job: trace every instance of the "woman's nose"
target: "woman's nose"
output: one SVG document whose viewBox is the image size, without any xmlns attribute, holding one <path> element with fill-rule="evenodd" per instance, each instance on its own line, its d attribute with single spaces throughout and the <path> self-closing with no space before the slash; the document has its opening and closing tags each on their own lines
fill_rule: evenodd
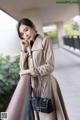
<svg viewBox="0 0 80 120">
<path fill-rule="evenodd" d="M 28 37 L 28 34 L 24 33 L 24 38 Z"/>
</svg>

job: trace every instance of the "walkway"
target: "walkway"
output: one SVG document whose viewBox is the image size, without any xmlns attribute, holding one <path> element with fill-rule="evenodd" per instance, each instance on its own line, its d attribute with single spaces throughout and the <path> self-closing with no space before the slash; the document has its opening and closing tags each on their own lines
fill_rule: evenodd
<svg viewBox="0 0 80 120">
<path fill-rule="evenodd" d="M 57 49 L 54 49 L 55 63 L 55 69 L 54 74 L 58 81 L 60 85 L 64 99 L 68 113 L 70 120 L 80 120 L 80 57 L 78 57 L 63 49 L 59 49 L 61 48 Z"/>
</svg>

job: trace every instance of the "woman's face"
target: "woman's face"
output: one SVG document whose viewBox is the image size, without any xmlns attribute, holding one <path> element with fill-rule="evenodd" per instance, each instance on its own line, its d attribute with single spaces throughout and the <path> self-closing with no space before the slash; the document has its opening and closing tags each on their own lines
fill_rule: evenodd
<svg viewBox="0 0 80 120">
<path fill-rule="evenodd" d="M 23 39 L 24 40 L 29 42 L 34 39 L 36 33 L 35 30 L 34 30 L 30 27 L 22 24 L 19 29 L 19 31 L 21 35 L 21 36 Z"/>
</svg>

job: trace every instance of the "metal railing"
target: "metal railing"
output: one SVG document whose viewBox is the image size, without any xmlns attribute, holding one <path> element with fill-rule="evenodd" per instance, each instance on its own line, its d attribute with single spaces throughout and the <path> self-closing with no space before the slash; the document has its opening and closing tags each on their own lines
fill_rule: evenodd
<svg viewBox="0 0 80 120">
<path fill-rule="evenodd" d="M 70 46 L 68 47 L 73 47 L 75 49 L 79 49 L 80 51 L 80 36 L 74 36 L 68 37 L 70 36 L 65 36 L 63 37 L 64 45 Z"/>
</svg>

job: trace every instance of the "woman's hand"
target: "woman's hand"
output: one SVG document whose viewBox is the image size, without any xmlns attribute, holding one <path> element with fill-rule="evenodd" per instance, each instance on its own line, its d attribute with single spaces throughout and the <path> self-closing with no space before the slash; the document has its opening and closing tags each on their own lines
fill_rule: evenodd
<svg viewBox="0 0 80 120">
<path fill-rule="evenodd" d="M 19 74 L 21 75 L 19 76 L 27 74 L 27 70 L 21 70 Z"/>
<path fill-rule="evenodd" d="M 28 46 L 29 46 L 29 42 L 25 40 L 22 40 L 20 43 L 21 47 L 21 51 L 25 52 Z"/>
</svg>

